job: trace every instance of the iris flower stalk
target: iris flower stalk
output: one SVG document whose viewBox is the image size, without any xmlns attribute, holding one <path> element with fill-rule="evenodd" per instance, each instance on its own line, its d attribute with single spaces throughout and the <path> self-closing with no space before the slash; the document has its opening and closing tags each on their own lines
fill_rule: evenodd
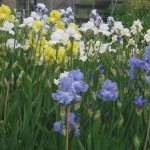
<svg viewBox="0 0 150 150">
<path fill-rule="evenodd" d="M 146 141 L 145 139 L 144 149 L 142 150 L 146 150 L 147 148 L 148 141 L 150 140 L 150 116 L 149 114 L 149 118 L 147 130 Z"/>
<path fill-rule="evenodd" d="M 80 134 L 77 123 L 74 121 L 74 117 L 75 117 L 74 113 L 70 113 L 70 105 L 73 100 L 77 102 L 78 101 L 82 98 L 81 97 L 80 95 L 77 95 L 81 92 L 86 92 L 89 86 L 82 80 L 84 75 L 82 73 L 78 68 L 77 70 L 73 70 L 67 73 L 65 77 L 61 78 L 59 78 L 59 88 L 56 93 L 53 93 L 52 95 L 53 99 L 58 101 L 61 105 L 66 106 L 66 115 L 63 121 L 58 122 L 54 123 L 54 128 L 56 132 L 62 133 L 62 126 L 65 122 L 66 126 L 66 150 L 68 150 L 69 133 L 71 128 L 70 127 L 71 124 L 75 129 L 75 131 L 74 135 L 77 136 Z"/>
<path fill-rule="evenodd" d="M 73 69 L 73 45 L 74 39 L 71 39 L 71 69 Z"/>
<path fill-rule="evenodd" d="M 68 150 L 68 146 L 69 136 L 69 121 L 70 109 L 70 105 L 67 105 L 66 108 L 66 150 Z"/>
</svg>

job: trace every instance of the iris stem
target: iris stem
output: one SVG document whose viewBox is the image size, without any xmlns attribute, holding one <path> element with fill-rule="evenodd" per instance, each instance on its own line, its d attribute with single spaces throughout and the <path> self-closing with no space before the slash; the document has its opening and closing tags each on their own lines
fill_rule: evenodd
<svg viewBox="0 0 150 150">
<path fill-rule="evenodd" d="M 69 119 L 70 109 L 70 105 L 67 105 L 66 108 L 66 150 L 68 150 L 68 146 L 69 136 Z"/>
<path fill-rule="evenodd" d="M 4 126 L 6 122 L 6 118 L 7 108 L 8 99 L 9 91 L 9 83 L 10 82 L 6 81 L 6 85 L 7 89 L 6 94 L 5 104 L 4 113 Z"/>
<path fill-rule="evenodd" d="M 150 134 L 150 117 L 149 115 L 149 120 L 147 130 L 147 134 L 144 146 L 144 149 L 142 150 L 146 150 L 147 149 L 147 145 L 149 140 Z"/>
</svg>

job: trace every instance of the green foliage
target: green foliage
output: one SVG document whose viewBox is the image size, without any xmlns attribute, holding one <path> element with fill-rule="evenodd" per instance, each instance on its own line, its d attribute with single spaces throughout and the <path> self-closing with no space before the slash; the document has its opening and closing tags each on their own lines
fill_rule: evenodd
<svg viewBox="0 0 150 150">
<path fill-rule="evenodd" d="M 79 123 L 78 122 L 81 133 L 79 137 L 74 137 L 73 132 L 70 132 L 69 137 L 69 150 L 137 150 L 143 149 L 147 134 L 148 120 L 150 108 L 149 103 L 141 109 L 136 107 L 133 103 L 134 95 L 144 95 L 148 101 L 150 98 L 150 87 L 145 82 L 143 74 L 139 76 L 140 80 L 133 80 L 129 78 L 127 74 L 129 69 L 128 61 L 133 54 L 130 47 L 126 48 L 129 38 L 122 37 L 123 45 L 116 42 L 111 45 L 116 49 L 116 53 L 107 51 L 104 53 L 96 53 L 96 55 L 91 56 L 89 55 L 87 60 L 84 62 L 80 60 L 78 54 L 76 57 L 72 57 L 72 51 L 70 52 L 71 58 L 68 62 L 62 61 L 61 63 L 44 61 L 41 62 L 37 55 L 38 43 L 42 50 L 40 41 L 41 39 L 41 32 L 35 33 L 35 30 L 27 27 L 20 28 L 16 25 L 14 29 L 15 33 L 14 37 L 6 32 L 0 31 L 0 150 L 65 150 L 65 133 L 61 134 L 54 132 L 53 123 L 61 119 L 64 112 L 64 107 L 59 105 L 57 102 L 52 99 L 52 94 L 57 90 L 57 86 L 54 84 L 54 80 L 59 78 L 60 73 L 79 68 L 84 75 L 85 82 L 89 84 L 88 92 L 83 94 L 79 105 L 78 107 L 74 101 L 70 106 L 72 111 L 76 114 L 81 114 L 81 119 Z M 102 84 L 105 79 L 109 79 L 117 83 L 118 91 L 118 97 L 117 101 L 103 101 L 97 98 L 96 97 L 95 92 L 101 88 Z M 105 36 L 100 33 L 95 35 L 90 30 L 82 35 L 82 40 L 85 45 L 85 52 L 89 52 L 90 47 L 94 46 L 98 40 L 104 43 L 109 43 L 112 41 L 110 36 Z M 150 16 L 144 10 L 140 10 L 136 13 L 134 11 L 132 15 L 117 18 L 122 20 L 127 27 L 130 27 L 135 16 L 143 20 L 145 32 L 149 26 L 148 17 Z M 20 48 L 11 48 L 6 46 L 6 41 L 11 38 L 17 39 L 19 43 L 24 44 L 26 39 L 32 38 L 32 40 L 37 39 L 37 45 L 30 45 L 28 49 Z M 132 35 L 139 49 L 138 58 L 142 58 L 146 43 L 140 43 L 141 35 Z M 99 66 L 102 64 L 105 70 L 103 75 L 99 73 Z M 51 30 L 45 35 L 46 41 L 50 40 Z M 55 45 L 55 49 L 58 53 L 58 48 L 63 45 L 59 43 Z M 130 81 L 130 87 L 126 87 L 126 81 Z M 147 145 L 147 150 L 150 150 L 150 141 Z M 32 37 L 28 36 L 31 30 L 33 32 Z M 92 79 L 88 79 L 91 72 L 93 76 Z M 135 89 L 135 84 L 139 84 L 139 88 Z M 93 107 L 89 108 L 89 103 L 92 103 Z M 124 71 L 121 69 L 124 65 Z M 72 40 L 73 43 L 73 38 L 69 38 Z"/>
<path fill-rule="evenodd" d="M 137 10 L 134 10 L 125 12 L 125 14 L 123 15 L 116 15 L 116 20 L 122 21 L 124 26 L 128 28 L 131 27 L 134 20 L 140 19 L 141 23 L 142 21 L 143 30 L 144 32 L 148 30 L 150 28 L 150 24 L 149 24 L 148 20 L 150 20 L 150 13 L 149 9 L 148 9 L 144 7 L 141 8 Z"/>
<path fill-rule="evenodd" d="M 55 85 L 53 84 L 53 80 L 63 69 L 65 65 L 59 65 L 62 69 L 55 67 L 41 66 L 35 65 L 35 59 L 31 60 L 23 55 L 23 51 L 21 48 L 17 53 L 10 53 L 10 50 L 5 49 L 6 54 L 3 58 L 1 65 L 8 63 L 8 67 L 0 71 L 1 84 L 1 99 L 0 103 L 1 108 L 0 114 L 1 118 L 0 127 L 0 145 L 1 149 L 5 150 L 9 149 L 13 150 L 28 149 L 40 149 L 65 150 L 65 136 L 55 133 L 53 129 L 53 123 L 57 120 L 59 120 L 60 108 L 58 104 L 51 98 L 51 93 L 55 91 Z M 143 115 L 141 116 L 137 116 L 136 111 L 132 103 L 133 95 L 131 88 L 127 93 L 124 93 L 125 80 L 127 80 L 126 75 L 120 74 L 121 68 L 120 63 L 117 59 L 115 63 L 113 60 L 113 54 L 106 53 L 102 56 L 99 55 L 100 61 L 104 65 L 105 71 L 105 77 L 118 82 L 119 92 L 119 102 L 103 102 L 99 100 L 93 100 L 95 99 L 91 94 L 92 91 L 96 91 L 100 87 L 99 83 L 99 72 L 97 68 L 98 64 L 96 61 L 83 63 L 78 64 L 79 62 L 74 60 L 74 68 L 79 68 L 84 72 L 86 80 L 91 85 L 88 93 L 84 94 L 79 109 L 74 111 L 76 114 L 81 113 L 81 118 L 80 127 L 81 133 L 80 137 L 76 137 L 70 136 L 70 149 L 74 150 L 78 149 L 83 150 L 99 150 L 97 149 L 106 150 L 134 150 L 133 138 L 135 134 L 139 135 L 139 140 L 141 148 L 143 144 L 146 133 L 146 123 Z M 94 77 L 91 83 L 88 80 L 88 75 L 92 70 Z M 88 108 L 89 102 L 93 102 L 93 111 Z M 112 73 L 111 68 L 116 68 L 117 73 L 116 75 Z M 5 110 L 6 108 L 6 123 L 3 122 Z M 8 93 L 7 107 L 5 101 Z M 120 102 L 122 106 L 118 108 Z"/>
</svg>

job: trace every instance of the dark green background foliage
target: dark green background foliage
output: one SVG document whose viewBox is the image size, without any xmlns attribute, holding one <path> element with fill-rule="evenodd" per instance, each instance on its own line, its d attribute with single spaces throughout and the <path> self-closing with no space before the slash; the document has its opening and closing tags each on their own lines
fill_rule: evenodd
<svg viewBox="0 0 150 150">
<path fill-rule="evenodd" d="M 133 21 L 138 20 L 136 19 L 140 19 L 140 20 L 142 23 L 143 29 L 144 27 L 143 31 L 146 32 L 150 27 L 150 22 L 149 24 L 150 16 L 150 10 L 147 8 L 143 7 L 137 10 L 124 12 L 126 13 L 122 15 L 117 14 L 119 15 L 116 14 L 116 20 L 122 21 L 124 26 L 128 28 L 132 26 Z"/>
</svg>

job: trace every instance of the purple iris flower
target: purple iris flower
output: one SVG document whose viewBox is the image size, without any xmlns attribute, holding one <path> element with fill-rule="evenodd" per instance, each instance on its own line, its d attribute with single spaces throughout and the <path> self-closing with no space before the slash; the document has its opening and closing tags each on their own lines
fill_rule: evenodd
<svg viewBox="0 0 150 150">
<path fill-rule="evenodd" d="M 98 13 L 97 12 L 96 20 L 101 21 L 102 20 L 101 15 L 100 17 Z"/>
<path fill-rule="evenodd" d="M 48 11 L 49 10 L 45 7 L 42 11 L 43 13 L 47 13 Z"/>
<path fill-rule="evenodd" d="M 133 79 L 135 79 L 136 78 L 134 74 L 134 69 L 132 67 L 128 72 L 128 76 L 132 78 Z"/>
<path fill-rule="evenodd" d="M 97 97 L 105 101 L 115 101 L 118 97 L 117 88 L 117 84 L 114 82 L 109 81 L 111 80 L 107 80 L 105 81 L 104 81 L 102 85 L 102 89 L 98 90 L 96 93 Z"/>
<path fill-rule="evenodd" d="M 83 79 L 83 75 L 81 71 L 78 69 L 77 70 L 73 70 L 69 72 L 68 77 L 72 78 L 74 80 L 82 80 Z"/>
<path fill-rule="evenodd" d="M 144 53 L 143 56 L 143 60 L 147 62 L 148 63 L 150 63 L 150 43 L 146 48 Z"/>
<path fill-rule="evenodd" d="M 150 84 L 150 76 L 146 76 L 145 79 L 147 84 Z"/>
<path fill-rule="evenodd" d="M 47 30 L 47 32 L 50 28 L 51 27 L 47 24 L 44 25 L 45 30 Z"/>
<path fill-rule="evenodd" d="M 81 99 L 81 96 L 79 95 L 77 95 L 77 93 L 84 92 L 86 92 L 89 87 L 86 83 L 82 81 L 83 77 L 83 75 L 79 69 L 77 70 L 73 70 L 69 72 L 68 77 L 64 77 L 60 79 L 59 80 L 59 88 L 56 93 L 53 93 L 52 95 L 53 99 L 58 101 L 60 103 L 64 105 L 66 105 L 70 104 L 71 101 L 75 100 L 77 101 Z"/>
<path fill-rule="evenodd" d="M 74 98 L 74 94 L 70 92 L 65 91 L 57 90 L 57 93 L 53 93 L 52 96 L 53 99 L 56 100 L 60 103 L 64 105 L 66 105 L 70 104 L 71 100 L 72 102 Z"/>
<path fill-rule="evenodd" d="M 57 132 L 62 133 L 63 123 L 62 121 L 57 121 L 59 122 L 56 122 L 53 124 L 55 132 Z"/>
<path fill-rule="evenodd" d="M 121 68 L 122 72 L 126 71 L 125 70 L 124 64 Z"/>
<path fill-rule="evenodd" d="M 82 81 L 74 81 L 73 83 L 72 81 L 71 91 L 72 89 L 73 93 L 86 92 L 89 86 L 87 84 Z"/>
<path fill-rule="evenodd" d="M 90 102 L 88 106 L 91 110 L 93 107 L 92 102 L 91 104 Z"/>
<path fill-rule="evenodd" d="M 75 122 L 74 127 L 75 129 L 74 136 L 79 136 L 80 135 L 80 131 L 77 124 Z"/>
<path fill-rule="evenodd" d="M 74 113 L 70 113 L 69 116 L 69 123 L 73 125 L 74 123 L 75 114 Z"/>
<path fill-rule="evenodd" d="M 128 81 L 126 81 L 126 87 L 127 89 L 130 85 L 130 82 Z"/>
<path fill-rule="evenodd" d="M 64 77 L 59 80 L 60 84 L 59 88 L 61 89 L 59 90 L 65 91 L 69 91 L 71 87 L 73 80 L 73 79 L 68 77 Z"/>
<path fill-rule="evenodd" d="M 137 90 L 139 89 L 139 85 L 137 84 L 133 87 Z"/>
<path fill-rule="evenodd" d="M 69 120 L 70 125 L 74 126 L 75 130 L 75 131 L 74 135 L 77 136 L 81 135 L 80 134 L 80 131 L 74 119 L 75 117 L 74 113 L 70 113 Z"/>
<path fill-rule="evenodd" d="M 70 111 L 69 118 L 69 125 L 70 123 L 69 129 L 69 133 L 71 130 L 71 126 L 73 126 L 75 130 L 74 134 L 75 136 L 79 136 L 80 135 L 80 131 L 77 124 L 74 119 L 75 118 L 75 114 L 71 112 Z M 58 121 L 53 124 L 55 132 L 57 132 L 62 133 L 62 129 L 64 124 L 65 124 L 65 119 L 67 118 L 63 118 L 63 120 L 59 121 Z"/>
<path fill-rule="evenodd" d="M 133 79 L 137 78 L 136 77 L 134 73 L 135 69 L 136 70 L 142 71 L 140 70 L 145 69 L 147 72 L 149 68 L 150 70 L 150 68 L 147 67 L 149 66 L 147 66 L 145 61 L 138 59 L 134 56 L 128 61 L 128 65 L 130 66 L 130 71 L 129 69 L 128 76 L 129 76 Z"/>
<path fill-rule="evenodd" d="M 120 36 L 117 36 L 117 40 L 118 44 L 120 44 L 121 38 Z"/>
<path fill-rule="evenodd" d="M 81 118 L 81 114 L 79 114 L 81 113 L 77 114 L 77 122 L 80 122 Z"/>
<path fill-rule="evenodd" d="M 17 18 L 21 18 L 22 17 L 22 13 L 20 11 L 16 13 L 16 16 Z"/>
<path fill-rule="evenodd" d="M 144 68 L 147 74 L 150 70 L 150 63 L 145 62 Z"/>
<path fill-rule="evenodd" d="M 138 59 L 134 56 L 128 61 L 128 63 L 131 68 L 141 70 L 143 68 L 144 68 L 145 63 L 146 62 Z"/>
<path fill-rule="evenodd" d="M 145 105 L 148 101 L 146 100 L 141 99 L 143 98 L 142 94 L 140 97 L 135 96 L 134 99 L 133 103 L 138 107 L 141 107 Z"/>
<path fill-rule="evenodd" d="M 100 74 L 103 74 L 104 70 L 104 69 L 103 65 L 100 65 L 99 70 Z"/>
<path fill-rule="evenodd" d="M 89 80 L 92 80 L 93 76 L 93 74 L 91 72 L 89 75 Z"/>
<path fill-rule="evenodd" d="M 69 22 L 68 18 L 64 17 L 63 19 L 62 17 L 62 22 L 67 23 L 65 24 L 69 24 Z"/>
</svg>

